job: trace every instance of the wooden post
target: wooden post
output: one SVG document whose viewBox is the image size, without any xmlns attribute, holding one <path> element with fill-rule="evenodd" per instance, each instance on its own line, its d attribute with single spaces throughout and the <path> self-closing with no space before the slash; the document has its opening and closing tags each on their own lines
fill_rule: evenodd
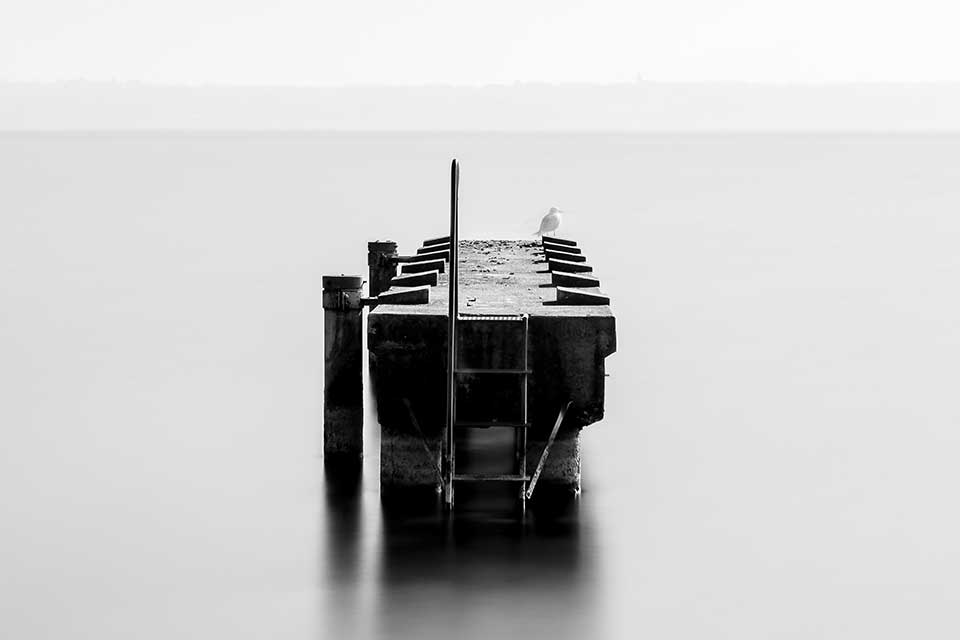
<svg viewBox="0 0 960 640">
<path fill-rule="evenodd" d="M 323 276 L 324 340 L 325 370 L 324 395 L 324 423 L 323 440 L 325 465 L 328 471 L 334 467 L 345 470 L 354 470 L 361 465 L 363 444 L 362 317 L 361 292 L 363 281 L 361 276 L 341 276 Z"/>
<path fill-rule="evenodd" d="M 387 240 L 368 242 L 369 290 L 370 297 L 378 296 L 382 292 L 389 288 L 391 279 L 397 275 L 397 242 Z"/>
</svg>

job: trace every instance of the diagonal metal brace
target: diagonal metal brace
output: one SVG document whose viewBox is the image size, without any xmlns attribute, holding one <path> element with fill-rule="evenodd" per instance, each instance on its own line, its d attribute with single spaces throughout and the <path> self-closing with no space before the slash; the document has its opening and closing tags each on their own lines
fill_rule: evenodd
<svg viewBox="0 0 960 640">
<path fill-rule="evenodd" d="M 552 429 L 545 447 L 541 455 L 534 473 L 529 483 L 526 493 L 526 500 L 531 498 L 548 456 L 551 447 L 554 441 L 560 426 L 569 408 L 572 404 L 572 401 L 568 401 L 562 408 Z"/>
</svg>

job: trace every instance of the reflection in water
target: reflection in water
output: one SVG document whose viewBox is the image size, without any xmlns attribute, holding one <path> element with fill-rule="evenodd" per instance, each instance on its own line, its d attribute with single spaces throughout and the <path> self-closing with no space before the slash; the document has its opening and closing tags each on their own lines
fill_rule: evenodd
<svg viewBox="0 0 960 640">
<path fill-rule="evenodd" d="M 494 633 L 509 637 L 530 633 L 560 637 L 579 635 L 593 625 L 584 612 L 590 610 L 590 555 L 584 552 L 587 527 L 576 498 L 561 502 L 544 497 L 532 503 L 525 518 L 516 517 L 514 491 L 496 487 L 465 487 L 458 492 L 458 507 L 453 518 L 444 513 L 438 500 L 381 503 L 376 491 L 363 492 L 361 476 L 342 478 L 326 473 L 324 522 L 326 539 L 321 591 L 329 594 L 323 630 L 341 637 L 434 637 L 441 634 L 459 637 L 490 637 Z"/>
<path fill-rule="evenodd" d="M 360 500 L 362 488 L 362 471 L 359 467 L 352 469 L 333 469 L 325 466 L 325 479 L 326 511 L 323 519 L 328 529 L 327 542 L 326 579 L 335 584 L 342 583 L 355 579 L 358 565 L 361 515 L 360 510 Z"/>
<path fill-rule="evenodd" d="M 960 408 L 954 388 L 960 361 L 960 304 L 953 292 L 960 277 L 960 138 L 956 135 L 552 135 L 183 133 L 117 134 L 0 134 L 0 212 L 0 368 L 4 445 L 0 457 L 0 637 L 122 640 L 401 637 L 419 628 L 454 630 L 448 636 L 623 638 L 849 638 L 960 637 L 960 517 L 953 505 L 960 478 Z M 583 431 L 583 511 L 550 531 L 538 520 L 521 536 L 500 513 L 443 532 L 437 515 L 384 516 L 379 499 L 376 415 L 367 415 L 364 479 L 341 492 L 318 476 L 323 341 L 320 275 L 364 268 L 364 246 L 374 232 L 388 234 L 408 249 L 444 222 L 446 174 L 452 148 L 469 168 L 463 207 L 463 237 L 527 235 L 544 193 L 584 213 L 565 223 L 598 263 L 617 318 L 619 352 L 607 361 L 606 418 Z"/>
</svg>

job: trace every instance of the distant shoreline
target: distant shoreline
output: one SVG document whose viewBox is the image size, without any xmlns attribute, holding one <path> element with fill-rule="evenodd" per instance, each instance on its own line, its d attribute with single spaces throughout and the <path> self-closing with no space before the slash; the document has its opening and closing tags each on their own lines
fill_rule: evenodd
<svg viewBox="0 0 960 640">
<path fill-rule="evenodd" d="M 76 129 L 0 129 L 0 136 L 102 137 L 115 136 L 146 136 L 221 137 L 225 138 L 245 136 L 380 137 L 413 138 L 458 136 L 469 137 L 521 137 L 525 136 L 590 137 L 680 138 L 687 137 L 700 139 L 709 138 L 795 138 L 799 139 L 818 137 L 849 138 L 898 137 L 941 139 L 960 137 L 960 129 L 938 130 L 730 130 L 625 131 L 585 130 L 576 131 L 556 130 L 527 131 L 401 130 L 345 130 L 249 128 L 241 129 L 126 128 Z"/>
<path fill-rule="evenodd" d="M 412 132 L 543 133 L 788 133 L 792 132 L 939 133 L 960 131 L 960 84 L 889 84 L 799 85 L 642 83 L 614 85 L 566 85 L 528 84 L 467 87 L 432 85 L 410 87 L 394 86 L 306 87 L 172 86 L 70 82 L 48 84 L 0 83 L 0 131 L 100 131 L 104 130 L 225 131 Z"/>
</svg>

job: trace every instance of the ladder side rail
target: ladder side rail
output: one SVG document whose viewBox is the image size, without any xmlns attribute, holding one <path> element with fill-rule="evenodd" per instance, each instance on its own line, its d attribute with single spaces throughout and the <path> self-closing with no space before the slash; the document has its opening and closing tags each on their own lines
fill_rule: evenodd
<svg viewBox="0 0 960 640">
<path fill-rule="evenodd" d="M 529 370 L 529 315 L 524 313 L 523 324 L 523 333 L 522 362 L 524 372 L 521 383 L 522 387 L 521 396 L 522 424 L 528 424 L 529 420 L 528 410 L 529 406 L 528 402 Z M 517 435 L 517 444 L 519 463 L 518 475 L 527 478 L 527 463 L 526 459 L 527 439 L 527 429 L 521 429 Z M 520 489 L 521 509 L 525 514 L 526 504 L 526 497 L 528 486 L 528 480 L 523 480 Z"/>
</svg>

